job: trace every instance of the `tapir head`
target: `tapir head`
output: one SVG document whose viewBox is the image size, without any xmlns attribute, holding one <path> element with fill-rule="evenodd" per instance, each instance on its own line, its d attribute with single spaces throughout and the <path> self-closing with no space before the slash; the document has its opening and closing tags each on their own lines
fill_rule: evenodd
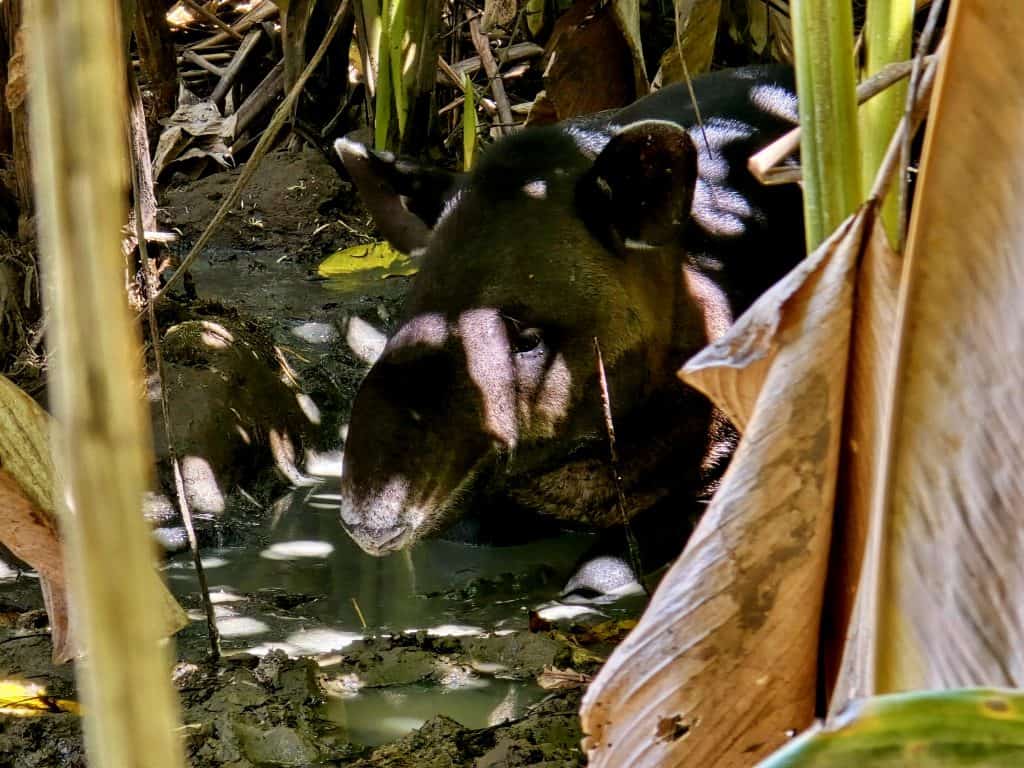
<svg viewBox="0 0 1024 768">
<path fill-rule="evenodd" d="M 529 130 L 494 144 L 471 174 L 455 174 L 425 169 L 343 139 L 335 145 L 381 230 L 396 247 L 412 254 L 420 264 L 398 326 L 362 384 L 354 404 L 343 461 L 341 521 L 353 538 L 370 554 L 385 554 L 450 525 L 483 483 L 514 482 L 516 477 L 548 470 L 587 443 L 606 439 L 596 373 L 595 338 L 600 346 L 616 415 L 622 415 L 670 378 L 683 357 L 703 345 L 704 335 L 696 304 L 681 285 L 681 246 L 697 175 L 697 152 L 689 136 L 673 123 L 646 121 L 620 128 L 611 138 L 557 127 Z"/>
</svg>

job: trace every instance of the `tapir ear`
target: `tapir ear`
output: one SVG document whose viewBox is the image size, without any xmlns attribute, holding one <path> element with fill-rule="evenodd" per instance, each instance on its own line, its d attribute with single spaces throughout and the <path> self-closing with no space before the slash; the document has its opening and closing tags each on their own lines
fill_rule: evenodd
<svg viewBox="0 0 1024 768">
<path fill-rule="evenodd" d="M 364 203 L 387 240 L 398 250 L 409 253 L 425 247 L 431 232 L 447 201 L 462 184 L 463 175 L 423 165 L 396 157 L 393 153 L 373 151 L 361 143 L 342 137 L 335 142 L 334 147 L 355 184 Z"/>
<path fill-rule="evenodd" d="M 673 123 L 656 120 L 646 120 L 626 125 L 612 138 L 595 160 L 593 167 L 580 182 L 580 203 L 584 213 L 605 236 L 609 236 L 618 246 L 627 248 L 664 245 L 678 238 L 690 212 L 697 175 L 697 150 L 692 140 L 683 128 Z"/>
</svg>

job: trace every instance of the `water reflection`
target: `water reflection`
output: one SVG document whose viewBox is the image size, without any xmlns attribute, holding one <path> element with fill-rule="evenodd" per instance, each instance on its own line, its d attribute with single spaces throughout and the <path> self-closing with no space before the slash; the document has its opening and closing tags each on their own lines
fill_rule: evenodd
<svg viewBox="0 0 1024 768">
<path fill-rule="evenodd" d="M 586 535 L 566 536 L 514 547 L 486 548 L 439 540 L 421 541 L 415 549 L 379 559 L 365 554 L 346 536 L 338 520 L 338 494 L 319 490 L 311 494 L 295 493 L 269 524 L 262 542 L 247 548 L 225 548 L 206 551 L 202 558 L 218 601 L 230 601 L 234 614 L 219 621 L 230 621 L 232 632 L 223 632 L 228 649 L 252 647 L 236 628 L 247 626 L 238 619 L 246 616 L 264 625 L 259 640 L 262 645 L 284 643 L 286 649 L 299 646 L 290 640 L 301 626 L 302 631 L 324 630 L 338 635 L 426 630 L 439 634 L 477 634 L 485 630 L 526 627 L 528 610 L 556 595 L 572 565 L 591 541 Z M 189 554 L 177 554 L 166 567 L 172 591 L 179 595 L 195 593 L 194 574 Z M 319 653 L 329 649 L 321 642 L 299 653 Z"/>
<path fill-rule="evenodd" d="M 427 720 L 439 714 L 447 715 L 467 728 L 482 728 L 522 716 L 527 707 L 543 698 L 544 691 L 532 684 L 503 680 L 478 680 L 478 685 L 450 688 L 422 685 L 413 685 L 380 689 L 364 689 L 350 697 L 329 699 L 325 708 L 328 717 L 345 728 L 349 738 L 358 743 L 373 746 L 389 742 L 421 726 Z"/>
</svg>

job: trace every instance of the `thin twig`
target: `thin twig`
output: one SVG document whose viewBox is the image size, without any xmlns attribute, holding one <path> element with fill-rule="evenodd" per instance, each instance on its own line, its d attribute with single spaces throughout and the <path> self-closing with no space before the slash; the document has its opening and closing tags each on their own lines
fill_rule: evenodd
<svg viewBox="0 0 1024 768">
<path fill-rule="evenodd" d="M 262 0 L 260 4 L 253 8 L 234 24 L 230 25 L 232 30 L 239 35 L 243 34 L 253 27 L 266 21 L 278 14 L 278 7 L 269 0 Z M 214 47 L 226 41 L 234 39 L 234 35 L 230 35 L 225 32 L 219 32 L 206 39 L 197 42 L 187 47 L 193 50 L 197 50 Z"/>
<path fill-rule="evenodd" d="M 600 345 L 597 337 L 593 337 L 593 341 L 605 426 L 609 442 L 610 466 L 618 506 L 627 542 L 631 566 L 635 573 L 638 581 L 646 594 L 650 593 L 644 581 L 644 577 L 638 544 L 629 522 L 626 511 L 626 501 L 623 489 L 613 421 L 611 409 L 610 398 Z"/>
<path fill-rule="evenodd" d="M 490 49 L 488 36 L 481 32 L 479 22 L 480 14 L 468 9 L 466 13 L 472 41 L 480 57 L 483 68 L 488 78 L 491 90 L 497 107 L 501 125 L 497 126 L 501 135 L 507 133 L 506 127 L 515 123 L 502 78 L 498 71 L 498 66 Z"/>
<path fill-rule="evenodd" d="M 945 41 L 943 41 L 934 55 L 928 57 L 928 64 L 919 82 L 915 101 L 909 115 L 905 114 L 898 125 L 877 173 L 869 198 L 880 202 L 886 195 L 898 168 L 907 168 L 902 161 L 902 147 L 906 136 L 913 137 L 927 114 L 932 90 L 939 63 L 945 52 Z M 896 253 L 903 252 L 901 247 Z"/>
<path fill-rule="evenodd" d="M 222 32 L 239 41 L 242 41 L 242 35 L 218 17 L 211 11 L 193 0 L 181 0 L 181 2 L 193 12 L 222 31 Z"/>
<path fill-rule="evenodd" d="M 134 141 L 129 141 L 132 167 L 131 175 L 134 203 L 134 212 L 139 255 L 145 290 L 147 320 L 154 357 L 155 369 L 160 395 L 160 405 L 168 456 L 173 470 L 178 507 L 185 529 L 191 552 L 206 618 L 210 648 L 210 658 L 215 661 L 221 657 L 220 640 L 214 608 L 210 597 L 208 582 L 201 559 L 191 513 L 186 496 L 179 460 L 174 447 L 159 333 L 154 304 L 156 289 L 154 278 L 149 267 L 148 252 L 141 206 L 140 160 Z M 134 81 L 134 73 L 130 72 L 129 77 Z"/>
<path fill-rule="evenodd" d="M 321 43 L 292 88 L 275 111 L 239 177 L 213 218 L 176 271 L 172 274 L 160 291 L 153 297 L 154 301 L 162 299 L 177 280 L 181 278 L 205 247 L 230 210 L 240 198 L 242 192 L 258 168 L 261 161 L 275 140 L 279 131 L 291 114 L 292 107 L 313 71 L 318 67 L 347 13 L 350 0 L 344 0 L 339 6 Z"/>
<path fill-rule="evenodd" d="M 918 107 L 918 99 L 925 57 L 931 45 L 942 12 L 945 6 L 945 0 L 936 0 L 930 8 L 926 23 L 918 42 L 918 48 L 913 61 L 913 66 L 905 104 L 904 117 L 900 124 L 904 123 L 911 128 L 904 131 L 900 151 L 900 168 L 909 168 L 910 160 L 912 132 L 916 132 L 916 127 L 912 125 L 914 118 L 913 114 Z M 905 205 L 899 212 L 898 230 L 899 239 L 897 252 L 903 252 L 907 228 L 907 211 Z M 897 180 L 901 190 L 900 199 L 906 199 L 907 177 L 903 172 Z"/>
<path fill-rule="evenodd" d="M 775 168 L 779 163 L 798 149 L 800 144 L 801 126 L 797 126 L 752 156 L 748 161 L 748 169 L 761 184 L 771 185 L 797 182 L 803 177 L 798 168 Z M 858 105 L 862 104 L 901 80 L 910 76 L 913 66 L 913 60 L 890 63 L 881 69 L 874 75 L 858 85 L 856 95 Z M 930 62 L 935 56 L 930 56 L 925 59 L 926 63 Z"/>
<path fill-rule="evenodd" d="M 367 623 L 358 603 L 357 599 L 354 597 L 350 597 L 351 601 L 363 629 L 367 629 Z"/>
</svg>

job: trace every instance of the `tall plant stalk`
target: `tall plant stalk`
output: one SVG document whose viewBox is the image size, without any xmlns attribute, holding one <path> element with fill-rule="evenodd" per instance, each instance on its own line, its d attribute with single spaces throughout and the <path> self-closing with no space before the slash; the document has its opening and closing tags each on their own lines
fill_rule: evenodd
<svg viewBox="0 0 1024 768">
<path fill-rule="evenodd" d="M 861 178 L 858 148 L 857 114 L 853 41 L 852 7 L 848 0 L 793 0 L 791 8 L 800 117 L 803 128 L 801 136 L 801 164 L 803 169 L 805 225 L 808 252 L 814 251 L 861 202 Z"/>
<path fill-rule="evenodd" d="M 865 77 L 871 77 L 892 61 L 904 61 L 910 57 L 915 0 L 869 0 L 865 28 L 866 58 Z M 870 189 L 884 157 L 893 133 L 903 114 L 907 91 L 907 81 L 901 81 L 862 106 L 860 110 L 860 123 L 863 151 L 861 167 L 862 189 Z M 904 205 L 905 185 L 894 184 L 886 199 L 882 209 L 882 221 L 891 244 L 901 243 L 901 210 Z"/>
<path fill-rule="evenodd" d="M 143 398 L 140 345 L 124 291 L 121 234 L 126 198 L 126 104 L 123 80 L 125 69 L 119 5 L 115 0 L 37 0 L 29 4 L 30 125 L 40 242 L 47 284 L 48 345 L 54 357 L 50 383 L 55 415 L 54 460 L 68 482 L 54 494 L 59 505 L 70 499 L 75 514 L 67 524 L 76 625 L 81 630 L 88 658 L 76 667 L 86 710 L 85 733 L 90 766 L 94 768 L 174 768 L 184 764 L 166 649 L 161 647 L 162 620 L 154 571 L 153 544 L 140 508 L 152 465 L 151 443 Z"/>
</svg>

